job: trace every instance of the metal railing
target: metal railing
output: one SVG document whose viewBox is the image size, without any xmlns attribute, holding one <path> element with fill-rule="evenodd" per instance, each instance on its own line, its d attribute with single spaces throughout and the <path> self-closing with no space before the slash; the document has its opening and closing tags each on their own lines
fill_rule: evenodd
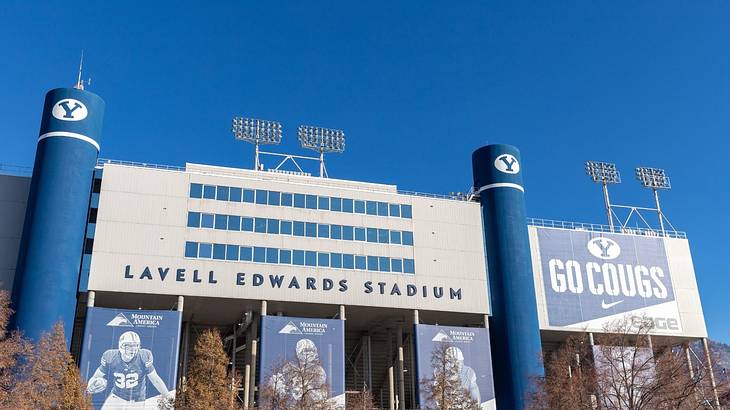
<svg viewBox="0 0 730 410">
<path fill-rule="evenodd" d="M 581 230 L 595 232 L 618 233 L 647 236 L 659 237 L 663 235 L 659 229 L 641 228 L 638 227 L 632 228 L 611 227 L 603 224 L 585 223 L 568 221 L 563 221 L 535 218 L 527 218 L 527 224 L 540 227 L 558 228 L 563 229 Z M 674 238 L 687 239 L 686 233 L 681 231 L 665 230 L 663 236 Z"/>
<path fill-rule="evenodd" d="M 32 176 L 33 167 L 28 166 L 24 166 L 5 164 L 0 164 L 0 174 L 18 176 Z"/>
<path fill-rule="evenodd" d="M 129 161 L 115 160 L 110 159 L 98 158 L 96 166 L 102 168 L 106 164 L 148 168 L 165 170 L 178 171 L 185 171 L 185 167 L 177 166 L 154 164 L 146 163 Z"/>
<path fill-rule="evenodd" d="M 403 190 L 399 189 L 397 192 L 398 194 L 414 196 L 440 199 L 462 201 L 471 201 L 472 199 L 470 195 L 460 193 L 447 195 L 443 194 L 426 193 L 413 191 Z"/>
</svg>

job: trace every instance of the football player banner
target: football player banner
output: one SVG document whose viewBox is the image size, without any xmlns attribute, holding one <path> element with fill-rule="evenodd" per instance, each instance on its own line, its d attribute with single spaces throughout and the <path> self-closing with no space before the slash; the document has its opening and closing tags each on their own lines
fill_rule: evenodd
<svg viewBox="0 0 730 410">
<path fill-rule="evenodd" d="M 455 385 L 460 385 L 464 396 L 473 399 L 484 410 L 496 408 L 491 359 L 489 332 L 487 328 L 460 327 L 417 324 L 415 328 L 416 334 L 416 352 L 419 401 L 421 409 L 440 409 L 429 393 L 427 384 L 431 383 L 442 378 L 452 378 Z M 436 356 L 439 360 L 443 360 L 448 369 L 445 375 L 438 375 L 432 361 Z"/>
<path fill-rule="evenodd" d="M 97 409 L 159 409 L 159 400 L 174 397 L 176 382 L 181 320 L 181 312 L 173 311 L 131 310 L 90 307 L 87 311 L 80 366 L 81 375 L 87 382 L 87 392 L 91 395 L 93 407 Z"/>
<path fill-rule="evenodd" d="M 264 316 L 261 321 L 260 390 L 267 390 L 293 403 L 301 402 L 303 391 L 308 391 L 307 403 L 328 401 L 333 408 L 344 409 L 345 401 L 344 321 L 335 319 L 323 319 L 277 316 Z"/>
</svg>

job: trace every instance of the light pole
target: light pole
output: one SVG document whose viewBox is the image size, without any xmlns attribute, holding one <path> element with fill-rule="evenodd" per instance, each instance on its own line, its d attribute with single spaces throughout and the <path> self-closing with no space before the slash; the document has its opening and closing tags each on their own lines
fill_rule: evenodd
<svg viewBox="0 0 730 410">
<path fill-rule="evenodd" d="M 644 167 L 637 167 L 635 170 L 635 174 L 637 178 L 641 183 L 643 187 L 652 189 L 659 221 L 659 224 L 662 236 L 665 236 L 664 216 L 660 206 L 658 191 L 660 189 L 671 189 L 671 183 L 669 178 L 663 169 Z"/>
<path fill-rule="evenodd" d="M 232 129 L 235 139 L 245 141 L 255 145 L 255 170 L 261 170 L 261 165 L 259 159 L 259 145 L 277 145 L 281 142 L 282 136 L 282 127 L 280 122 L 264 120 L 239 117 L 234 117 L 232 121 Z"/>
<path fill-rule="evenodd" d="M 621 182 L 620 175 L 615 164 L 595 161 L 587 161 L 585 164 L 586 171 L 593 181 L 602 185 L 605 206 L 610 230 L 614 231 L 613 217 L 611 207 L 608 190 L 608 184 L 617 184 Z"/>
<path fill-rule="evenodd" d="M 324 153 L 331 153 L 329 152 L 342 153 L 345 149 L 345 136 L 344 131 L 340 130 L 323 128 L 314 126 L 300 125 L 298 129 L 298 137 L 302 147 L 313 150 L 319 153 L 320 171 L 320 177 L 326 177 L 327 173 L 324 162 Z"/>
</svg>

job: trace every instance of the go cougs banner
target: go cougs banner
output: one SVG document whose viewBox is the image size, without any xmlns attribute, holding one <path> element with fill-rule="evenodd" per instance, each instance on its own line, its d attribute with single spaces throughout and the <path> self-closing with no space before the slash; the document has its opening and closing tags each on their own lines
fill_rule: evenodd
<svg viewBox="0 0 730 410">
<path fill-rule="evenodd" d="M 345 409 L 344 321 L 339 320 L 273 316 L 263 316 L 261 323 L 261 360 L 260 365 L 261 373 L 260 390 L 271 389 L 275 392 L 295 402 L 302 398 L 302 388 L 310 389 L 309 399 L 319 401 L 328 400 L 335 408 Z M 306 380 L 306 386 L 302 386 L 302 379 Z"/>
<path fill-rule="evenodd" d="M 427 389 L 427 384 L 432 383 L 436 376 L 431 359 L 443 349 L 448 364 L 453 364 L 456 368 L 450 368 L 449 375 L 437 377 L 452 377 L 464 388 L 464 393 L 479 403 L 482 409 L 496 409 L 495 397 L 491 363 L 491 355 L 489 331 L 485 328 L 458 327 L 415 324 L 416 338 L 417 372 L 420 408 L 425 409 L 438 409 L 437 405 L 429 396 Z"/>
<path fill-rule="evenodd" d="M 663 240 L 657 237 L 602 233 L 583 231 L 546 228 L 537 228 L 540 262 L 548 315 L 548 326 L 583 328 L 590 330 L 600 330 L 610 321 L 628 316 L 635 317 L 647 316 L 654 321 L 655 329 L 664 332 L 681 332 L 681 325 L 668 260 Z"/>
<path fill-rule="evenodd" d="M 160 398 L 174 397 L 176 383 L 181 317 L 181 313 L 175 311 L 128 310 L 90 307 L 87 312 L 80 367 L 82 376 L 87 382 L 87 391 L 91 394 L 94 409 L 120 409 L 124 408 L 157 409 Z"/>
</svg>

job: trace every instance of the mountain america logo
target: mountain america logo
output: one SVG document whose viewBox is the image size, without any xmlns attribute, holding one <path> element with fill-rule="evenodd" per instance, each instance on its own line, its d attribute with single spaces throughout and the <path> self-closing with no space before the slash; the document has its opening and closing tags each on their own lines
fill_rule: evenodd
<svg viewBox="0 0 730 410">
<path fill-rule="evenodd" d="M 114 317 L 111 321 L 107 323 L 107 326 L 120 327 L 134 327 L 134 326 L 123 313 L 119 313 L 116 317 Z"/>
<path fill-rule="evenodd" d="M 432 339 L 432 341 L 439 342 L 450 342 L 452 341 L 450 336 L 443 330 L 439 330 L 439 331 Z"/>
<path fill-rule="evenodd" d="M 55 103 L 53 106 L 51 114 L 57 119 L 64 121 L 80 121 L 84 119 L 88 116 L 88 110 L 83 103 L 75 99 L 63 99 Z"/>
<path fill-rule="evenodd" d="M 290 321 L 277 333 L 282 334 L 302 334 L 302 331 L 291 321 Z"/>
<path fill-rule="evenodd" d="M 515 156 L 508 154 L 502 154 L 497 157 L 494 162 L 494 165 L 496 169 L 504 173 L 511 174 L 517 174 L 520 170 L 520 165 Z"/>
</svg>

